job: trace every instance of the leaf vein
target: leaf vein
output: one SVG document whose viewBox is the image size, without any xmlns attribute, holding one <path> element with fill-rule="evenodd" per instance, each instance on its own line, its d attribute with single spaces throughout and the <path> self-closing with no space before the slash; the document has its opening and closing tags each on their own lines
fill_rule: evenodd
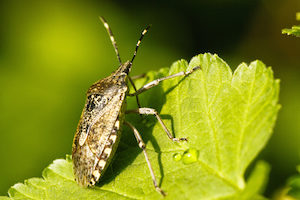
<svg viewBox="0 0 300 200">
<path fill-rule="evenodd" d="M 219 143 L 217 139 L 217 134 L 215 128 L 215 126 L 212 119 L 211 119 L 212 117 L 209 108 L 207 106 L 209 104 L 208 101 L 208 94 L 206 80 L 205 76 L 203 76 L 203 88 L 206 100 L 206 115 L 207 113 L 208 123 L 209 125 L 212 130 L 214 142 L 215 144 L 215 148 L 217 163 L 219 170 L 222 169 L 221 165 L 220 152 L 219 147 Z"/>
<path fill-rule="evenodd" d="M 241 133 L 239 137 L 237 149 L 237 167 L 240 171 L 241 159 L 241 153 L 242 145 L 244 138 L 245 131 L 246 125 L 245 126 L 248 115 L 250 103 L 251 100 L 249 99 L 252 97 L 254 86 L 256 79 L 256 74 L 254 71 L 254 77 L 251 84 L 250 90 L 248 96 L 248 98 L 246 100 L 247 105 L 246 106 L 244 113 L 242 122 Z M 250 68 L 247 69 L 250 70 Z"/>
</svg>

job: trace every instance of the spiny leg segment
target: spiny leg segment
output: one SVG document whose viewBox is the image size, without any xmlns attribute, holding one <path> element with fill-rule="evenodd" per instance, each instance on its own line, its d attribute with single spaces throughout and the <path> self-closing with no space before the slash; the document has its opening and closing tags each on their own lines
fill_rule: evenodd
<svg viewBox="0 0 300 200">
<path fill-rule="evenodd" d="M 142 139 L 141 135 L 140 134 L 136 128 L 131 124 L 130 123 L 125 121 L 124 123 L 133 131 L 139 146 L 143 151 L 148 167 L 152 178 L 153 183 L 155 188 L 161 195 L 166 196 L 166 193 L 158 186 L 158 182 L 157 181 L 151 164 L 147 153 L 146 150 L 146 145 Z"/>
<path fill-rule="evenodd" d="M 157 79 L 150 82 L 146 84 L 135 92 L 135 93 L 128 94 L 128 96 L 135 96 L 153 87 L 158 85 L 161 82 L 165 80 L 167 80 L 175 77 L 182 76 L 187 76 L 197 70 L 200 69 L 200 66 L 198 66 L 191 69 L 191 70 L 186 72 L 184 71 L 168 76 Z"/>
<path fill-rule="evenodd" d="M 160 116 L 156 110 L 151 108 L 140 108 L 136 110 L 128 110 L 127 109 L 126 114 L 133 113 L 135 113 L 149 115 L 154 115 L 157 119 L 158 121 L 161 125 L 168 136 L 172 141 L 187 141 L 187 139 L 185 138 L 177 138 L 173 137 L 173 135 L 171 134 L 162 120 Z"/>
</svg>

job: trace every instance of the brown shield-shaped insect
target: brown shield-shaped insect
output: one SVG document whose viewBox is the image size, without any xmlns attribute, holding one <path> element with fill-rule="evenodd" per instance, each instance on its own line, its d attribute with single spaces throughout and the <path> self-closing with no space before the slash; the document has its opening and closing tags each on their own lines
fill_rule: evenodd
<svg viewBox="0 0 300 200">
<path fill-rule="evenodd" d="M 141 36 L 136 45 L 133 57 L 130 61 L 123 63 L 121 61 L 116 43 L 112 32 L 104 18 L 100 17 L 110 37 L 120 64 L 119 68 L 109 76 L 96 82 L 89 88 L 85 105 L 74 138 L 72 149 L 72 155 L 75 178 L 78 183 L 83 186 L 94 186 L 104 173 L 112 159 L 118 146 L 122 130 L 121 130 L 123 123 L 132 129 L 140 148 L 142 149 L 146 159 L 155 188 L 161 195 L 166 195 L 164 191 L 158 186 L 153 170 L 146 151 L 146 146 L 141 136 L 135 127 L 124 119 L 125 114 L 130 113 L 134 113 L 150 115 L 155 115 L 170 139 L 174 141 L 187 140 L 184 138 L 174 138 L 168 130 L 157 112 L 151 108 L 141 108 L 137 95 L 157 85 L 164 80 L 179 76 L 186 76 L 201 67 L 196 67 L 189 71 L 185 72 L 181 72 L 165 77 L 153 81 L 136 90 L 133 82 L 129 75 L 131 68 L 139 46 L 143 37 L 147 32 L 150 26 L 142 31 Z M 130 110 L 126 111 L 126 96 L 136 96 L 137 102 L 139 108 L 135 110 Z M 128 85 L 128 79 L 135 89 L 134 93 L 129 94 Z"/>
</svg>

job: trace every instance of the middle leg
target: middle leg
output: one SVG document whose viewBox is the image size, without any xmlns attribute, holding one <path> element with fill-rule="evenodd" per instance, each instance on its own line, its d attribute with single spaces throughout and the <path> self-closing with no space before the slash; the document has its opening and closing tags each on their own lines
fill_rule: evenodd
<svg viewBox="0 0 300 200">
<path fill-rule="evenodd" d="M 171 134 L 166 126 L 162 120 L 162 119 L 156 110 L 151 108 L 138 108 L 140 109 L 132 110 L 127 110 L 126 112 L 127 114 L 132 113 L 142 114 L 149 115 L 154 115 L 157 119 L 168 136 L 172 141 L 187 141 L 187 138 L 177 138 L 173 137 L 173 135 Z"/>
</svg>

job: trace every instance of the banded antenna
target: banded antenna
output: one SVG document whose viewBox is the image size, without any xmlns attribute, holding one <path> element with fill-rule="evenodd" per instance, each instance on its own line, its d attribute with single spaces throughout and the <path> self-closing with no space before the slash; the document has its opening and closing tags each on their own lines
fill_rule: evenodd
<svg viewBox="0 0 300 200">
<path fill-rule="evenodd" d="M 99 17 L 107 31 L 113 46 L 118 59 L 121 66 L 122 62 L 119 53 L 116 41 L 112 31 L 109 26 L 107 22 L 104 17 L 100 16 Z M 141 42 L 144 36 L 148 31 L 150 29 L 151 25 L 148 25 L 142 32 L 140 37 L 136 45 L 133 57 L 132 56 L 131 63 L 132 63 L 137 54 L 138 49 Z"/>
<path fill-rule="evenodd" d="M 100 16 L 99 17 L 107 31 L 113 46 L 116 54 L 119 61 L 120 65 L 122 65 L 122 63 L 119 53 L 116 41 L 115 40 L 114 36 L 111 29 L 110 28 L 107 22 L 104 17 Z"/>
<path fill-rule="evenodd" d="M 132 56 L 131 63 L 132 63 L 136 55 L 140 44 L 144 36 L 148 31 L 150 29 L 151 25 L 148 25 L 142 32 L 140 37 L 136 45 L 133 57 Z"/>
</svg>

